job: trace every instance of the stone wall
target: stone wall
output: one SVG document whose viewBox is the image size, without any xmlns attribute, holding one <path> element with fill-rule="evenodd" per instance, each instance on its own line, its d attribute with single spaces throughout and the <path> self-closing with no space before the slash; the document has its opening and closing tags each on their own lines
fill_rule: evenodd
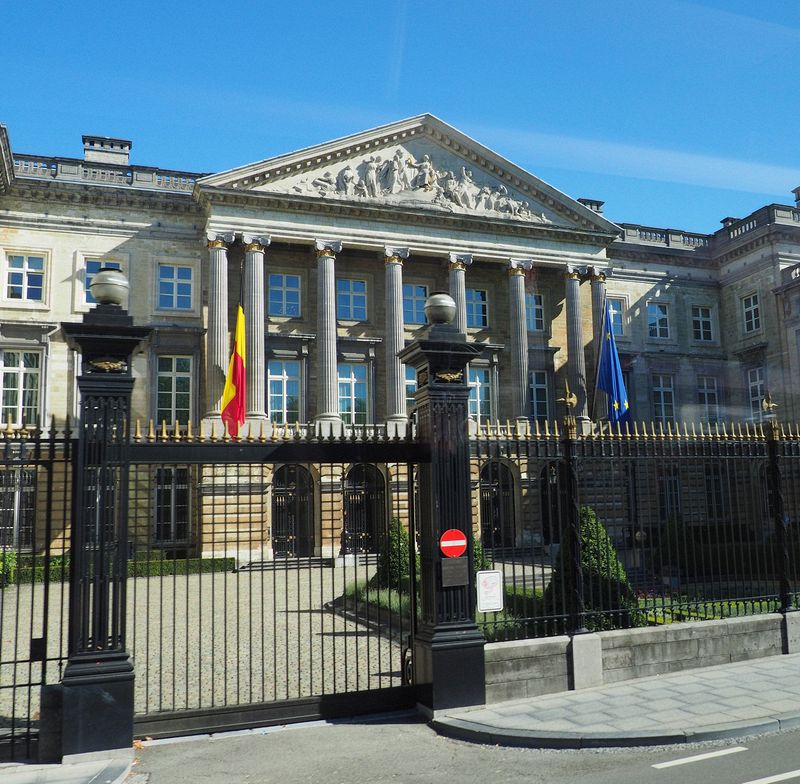
<svg viewBox="0 0 800 784">
<path fill-rule="evenodd" d="M 602 651 L 602 683 L 607 684 L 638 678 L 792 652 L 800 651 L 800 620 L 796 624 L 792 615 L 785 619 L 779 614 L 764 615 L 605 632 L 582 636 L 581 640 L 595 638 L 600 645 L 583 647 L 583 657 L 586 650 Z M 568 636 L 487 644 L 485 648 L 486 686 L 486 703 L 536 696 L 573 689 L 572 659 L 577 655 Z M 601 685 L 584 679 L 578 686 Z M 587 662 L 581 661 L 581 671 L 586 670 Z"/>
</svg>

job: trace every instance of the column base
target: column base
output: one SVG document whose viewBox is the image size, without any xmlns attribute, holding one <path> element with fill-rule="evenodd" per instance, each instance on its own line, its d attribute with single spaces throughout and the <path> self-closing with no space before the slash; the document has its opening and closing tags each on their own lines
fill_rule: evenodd
<svg viewBox="0 0 800 784">
<path fill-rule="evenodd" d="M 112 654 L 99 653 L 70 658 L 66 666 L 62 680 L 62 695 L 61 752 L 63 756 L 132 747 L 133 738 L 134 690 L 134 670 L 132 662 L 127 652 Z"/>
<path fill-rule="evenodd" d="M 485 674 L 484 653 L 485 639 L 473 622 L 430 631 L 420 630 L 414 641 L 414 655 L 415 681 L 418 685 L 419 703 L 424 711 L 433 715 L 437 711 L 455 708 L 485 705 Z"/>
<path fill-rule="evenodd" d="M 388 438 L 395 438 L 402 439 L 406 438 L 410 431 L 410 425 L 407 417 L 398 417 L 396 418 L 389 418 L 386 422 L 386 430 Z"/>
</svg>

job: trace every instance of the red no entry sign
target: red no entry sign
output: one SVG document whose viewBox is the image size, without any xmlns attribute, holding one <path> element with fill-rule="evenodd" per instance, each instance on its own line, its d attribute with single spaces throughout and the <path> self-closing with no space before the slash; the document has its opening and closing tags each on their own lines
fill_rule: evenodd
<svg viewBox="0 0 800 784">
<path fill-rule="evenodd" d="M 463 555 L 467 548 L 467 541 L 466 536 L 462 531 L 455 529 L 448 529 L 442 535 L 440 539 L 440 549 L 444 556 L 454 558 Z"/>
</svg>

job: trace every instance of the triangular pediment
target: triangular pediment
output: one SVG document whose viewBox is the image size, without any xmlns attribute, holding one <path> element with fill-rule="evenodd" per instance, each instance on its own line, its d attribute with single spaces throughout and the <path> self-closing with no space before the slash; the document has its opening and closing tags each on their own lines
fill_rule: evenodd
<svg viewBox="0 0 800 784">
<path fill-rule="evenodd" d="M 410 207 L 545 225 L 565 226 L 616 234 L 617 227 L 583 205 L 471 139 L 432 115 L 423 115 L 203 178 L 198 181 L 201 187 L 222 188 L 341 202 L 367 203 L 389 207 Z"/>
</svg>

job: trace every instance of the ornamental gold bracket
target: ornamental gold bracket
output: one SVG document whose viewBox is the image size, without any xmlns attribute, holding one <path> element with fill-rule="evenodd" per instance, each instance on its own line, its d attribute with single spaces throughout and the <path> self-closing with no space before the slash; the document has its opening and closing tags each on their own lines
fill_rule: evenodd
<svg viewBox="0 0 800 784">
<path fill-rule="evenodd" d="M 463 371 L 452 372 L 446 371 L 440 371 L 435 373 L 435 379 L 449 383 L 453 383 L 458 382 L 463 380 Z"/>
<path fill-rule="evenodd" d="M 103 359 L 89 360 L 89 366 L 98 370 L 109 373 L 114 372 L 124 372 L 127 368 L 127 364 L 124 360 Z"/>
</svg>

